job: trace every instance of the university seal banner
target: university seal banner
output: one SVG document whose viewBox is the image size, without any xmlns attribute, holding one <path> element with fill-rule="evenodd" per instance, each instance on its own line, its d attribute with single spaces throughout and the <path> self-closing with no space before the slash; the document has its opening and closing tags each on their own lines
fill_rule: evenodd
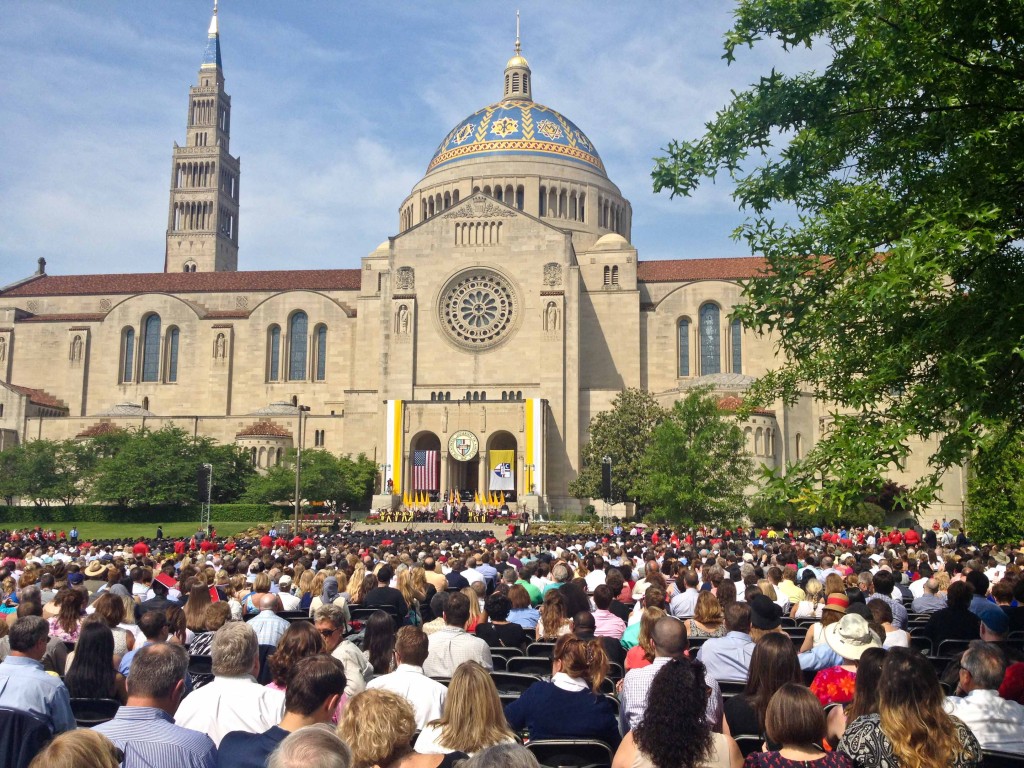
<svg viewBox="0 0 1024 768">
<path fill-rule="evenodd" d="M 490 467 L 490 477 L 489 490 L 513 490 L 515 486 L 513 473 L 515 450 L 490 450 L 488 456 Z"/>
<path fill-rule="evenodd" d="M 479 445 L 477 437 L 471 432 L 467 430 L 459 430 L 451 435 L 448 446 L 450 455 L 455 459 L 459 461 L 468 461 L 476 457 L 478 453 Z"/>
</svg>

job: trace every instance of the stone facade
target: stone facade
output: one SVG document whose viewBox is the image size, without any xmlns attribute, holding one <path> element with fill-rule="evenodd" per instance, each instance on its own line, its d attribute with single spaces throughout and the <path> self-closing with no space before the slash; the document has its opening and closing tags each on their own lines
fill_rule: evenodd
<svg viewBox="0 0 1024 768">
<path fill-rule="evenodd" d="M 626 387 L 642 387 L 666 407 L 694 386 L 709 385 L 724 399 L 741 397 L 754 378 L 777 364 L 773 343 L 734 324 L 729 315 L 741 298 L 741 280 L 755 277 L 764 264 L 758 257 L 641 262 L 630 240 L 633 213 L 583 132 L 559 113 L 532 100 L 529 66 L 518 50 L 506 67 L 502 100 L 472 114 L 442 141 L 424 176 L 398 208 L 398 232 L 362 259 L 360 269 L 239 272 L 237 266 L 238 161 L 228 153 L 230 102 L 224 92 L 215 18 L 198 85 L 191 91 L 187 148 L 175 147 L 165 271 L 151 274 L 54 276 L 39 272 L 0 291 L 0 448 L 25 440 L 87 437 L 112 425 L 157 427 L 168 423 L 246 448 L 261 469 L 274 465 L 295 444 L 347 454 L 365 453 L 381 466 L 381 487 L 394 490 L 490 490 L 495 470 L 519 502 L 541 511 L 578 509 L 579 501 L 568 495 L 591 420 Z M 806 396 L 793 405 L 775 404 L 744 423 L 749 449 L 762 464 L 779 468 L 807 454 L 827 424 L 830 409 Z M 203 196 L 218 216 L 190 241 L 174 231 L 176 205 Z M 202 154 L 211 167 L 205 187 L 184 189 L 176 183 L 186 149 Z M 961 516 L 962 477 L 953 471 L 932 514 Z M 215 109 L 196 122 L 196 104 L 207 97 Z M 924 467 L 915 457 L 902 479 L 914 478 Z M 206 127 L 216 133 L 216 142 L 195 139 Z M 300 437 L 298 404 L 309 407 Z"/>
</svg>

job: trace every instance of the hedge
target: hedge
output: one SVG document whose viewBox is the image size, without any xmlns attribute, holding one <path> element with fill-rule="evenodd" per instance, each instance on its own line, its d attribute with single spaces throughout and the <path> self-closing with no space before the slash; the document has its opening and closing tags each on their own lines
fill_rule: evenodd
<svg viewBox="0 0 1024 768">
<path fill-rule="evenodd" d="M 199 506 L 167 508 L 156 507 L 146 508 L 125 508 L 103 505 L 49 506 L 12 506 L 0 505 L 0 525 L 8 524 L 31 525 L 46 523 L 93 522 L 112 523 L 151 523 L 194 522 L 200 520 L 200 510 Z M 211 504 L 211 522 L 247 522 L 260 523 L 276 520 L 289 510 L 276 506 L 256 504 Z"/>
</svg>

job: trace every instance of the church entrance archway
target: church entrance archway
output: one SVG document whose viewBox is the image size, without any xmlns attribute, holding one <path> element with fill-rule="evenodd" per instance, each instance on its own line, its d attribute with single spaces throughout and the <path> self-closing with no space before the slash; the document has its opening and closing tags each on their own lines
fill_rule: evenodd
<svg viewBox="0 0 1024 768">
<path fill-rule="evenodd" d="M 484 490 L 488 493 L 497 494 L 504 493 L 506 500 L 517 500 L 522 483 L 518 457 L 518 441 L 512 433 L 505 431 L 495 431 L 487 441 L 485 474 L 486 480 Z"/>
<path fill-rule="evenodd" d="M 432 432 L 424 432 L 415 436 L 410 444 L 409 459 L 408 487 L 415 492 L 427 492 L 433 499 L 441 488 L 442 448 L 440 438 Z"/>
</svg>

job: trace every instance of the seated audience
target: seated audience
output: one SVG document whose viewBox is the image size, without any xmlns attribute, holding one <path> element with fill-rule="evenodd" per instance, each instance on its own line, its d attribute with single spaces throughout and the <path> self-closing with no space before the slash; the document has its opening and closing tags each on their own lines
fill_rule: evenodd
<svg viewBox="0 0 1024 768">
<path fill-rule="evenodd" d="M 457 751 L 472 754 L 488 746 L 505 741 L 514 740 L 514 735 L 506 722 L 497 689 L 487 670 L 476 662 L 466 661 L 456 669 L 449 685 L 442 716 L 438 719 L 430 722 L 422 729 L 415 743 L 416 751 L 431 754 Z"/>
</svg>

